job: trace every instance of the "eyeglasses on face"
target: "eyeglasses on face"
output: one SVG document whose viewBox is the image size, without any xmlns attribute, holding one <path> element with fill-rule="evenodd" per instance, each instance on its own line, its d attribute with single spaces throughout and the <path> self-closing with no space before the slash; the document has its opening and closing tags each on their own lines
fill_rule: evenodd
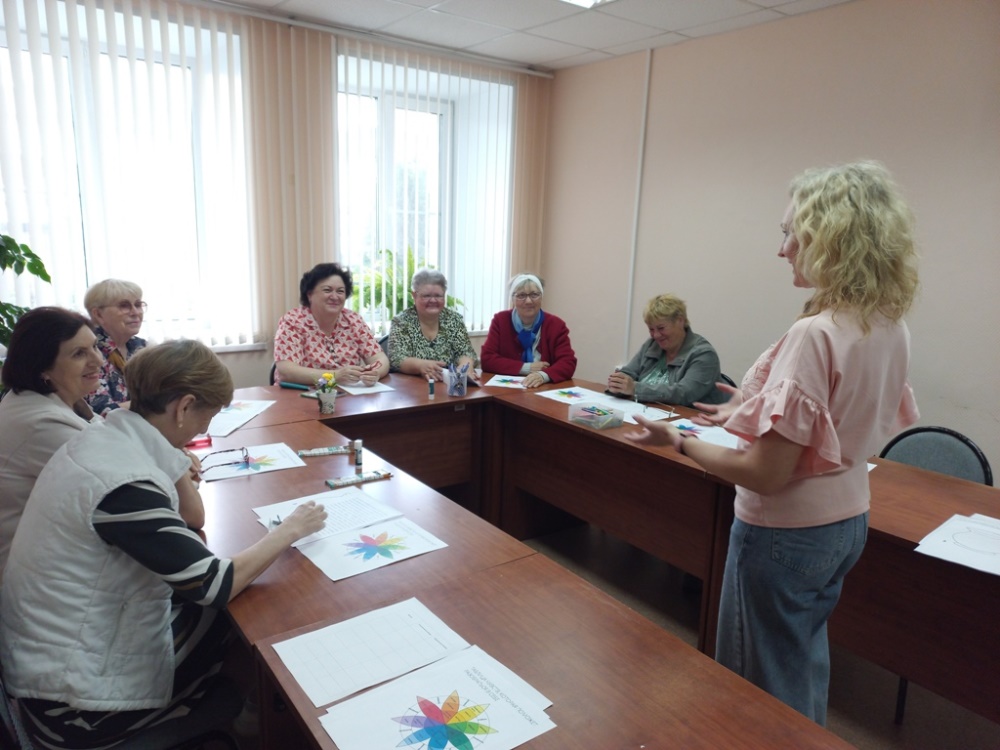
<svg viewBox="0 0 1000 750">
<path fill-rule="evenodd" d="M 526 293 L 522 292 L 514 295 L 514 299 L 519 302 L 523 302 L 527 300 L 531 300 L 533 302 L 538 300 L 543 295 L 539 292 L 534 292 Z"/>
<path fill-rule="evenodd" d="M 105 307 L 115 307 L 122 313 L 127 314 L 133 310 L 133 309 L 141 314 L 145 312 L 148 306 L 147 303 L 141 300 L 135 300 L 134 302 L 126 300 L 119 301 L 120 302 L 104 306 Z"/>
<path fill-rule="evenodd" d="M 430 301 L 440 301 L 444 300 L 444 295 L 438 294 L 421 294 L 417 295 L 420 300 L 425 302 Z"/>
</svg>

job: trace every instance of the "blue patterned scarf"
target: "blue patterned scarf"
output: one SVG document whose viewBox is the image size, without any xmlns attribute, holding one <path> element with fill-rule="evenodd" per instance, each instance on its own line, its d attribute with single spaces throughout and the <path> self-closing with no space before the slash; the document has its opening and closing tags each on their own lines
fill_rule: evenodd
<svg viewBox="0 0 1000 750">
<path fill-rule="evenodd" d="M 522 361 L 529 363 L 534 362 L 534 347 L 544 316 L 544 312 L 540 309 L 536 318 L 530 330 L 523 325 L 516 310 L 512 310 L 512 321 L 520 343 L 523 349 Z"/>
</svg>

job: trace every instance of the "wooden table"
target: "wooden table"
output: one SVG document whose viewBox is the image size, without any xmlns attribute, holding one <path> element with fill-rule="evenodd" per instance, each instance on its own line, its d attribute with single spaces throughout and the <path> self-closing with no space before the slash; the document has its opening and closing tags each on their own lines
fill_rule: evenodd
<svg viewBox="0 0 1000 750">
<path fill-rule="evenodd" d="M 614 748 L 796 748 L 845 748 L 849 745 L 545 557 L 538 555 L 503 564 L 460 580 L 415 592 L 418 599 L 470 643 L 479 646 L 553 701 L 548 713 L 558 727 L 522 746 L 534 750 L 610 750 Z M 257 654 L 267 674 L 272 675 L 312 747 L 331 750 L 336 747 L 317 720 L 326 709 L 315 709 L 274 651 L 274 643 L 330 623 L 326 622 L 262 641 Z M 372 607 L 344 605 L 336 622 L 368 611 Z"/>
<path fill-rule="evenodd" d="M 882 459 L 870 474 L 872 497 L 869 537 L 862 557 L 846 579 L 841 600 L 829 623 L 830 639 L 855 653 L 1000 724 L 1000 581 L 998 577 L 913 551 L 920 540 L 955 514 L 1000 516 L 1000 490 Z"/>
<path fill-rule="evenodd" d="M 523 539 L 565 523 L 565 512 L 599 527 L 704 580 L 698 645 L 709 654 L 713 651 L 722 573 L 732 518 L 732 488 L 672 451 L 633 445 L 621 436 L 633 427 L 596 431 L 568 423 L 566 405 L 525 392 L 508 389 L 470 389 L 471 398 L 427 400 L 422 379 L 392 375 L 395 393 L 338 399 L 338 419 L 365 439 L 366 446 L 389 445 L 395 465 L 419 474 L 434 463 L 426 454 L 438 452 L 457 434 L 469 435 L 469 453 L 449 457 L 446 483 L 464 471 L 482 504 L 473 506 L 491 522 Z M 1000 578 L 915 553 L 916 542 L 955 513 L 1000 515 L 1000 490 L 882 460 L 871 475 L 872 503 L 869 539 L 866 551 L 846 581 L 842 599 L 830 623 L 831 640 L 868 659 L 982 715 L 1000 723 L 1000 659 L 991 645 L 1000 642 Z M 299 402 L 314 407 L 311 401 L 276 389 L 241 389 L 239 397 L 276 398 L 295 402 L 276 412 L 277 404 L 250 423 L 252 427 L 264 419 L 289 419 L 300 413 Z M 475 418 L 455 411 L 455 400 L 476 412 Z M 378 429 L 366 430 L 365 415 L 369 415 Z M 578 385 L 600 391 L 601 385 L 576 381 Z M 402 415 L 404 429 L 397 431 L 395 417 Z M 420 435 L 416 448 L 410 437 Z"/>
<path fill-rule="evenodd" d="M 633 424 L 606 430 L 596 430 L 568 422 L 568 405 L 527 392 L 508 391 L 496 397 L 503 405 L 502 481 L 499 506 L 490 509 L 487 518 L 519 539 L 533 537 L 565 524 L 565 518 L 551 512 L 550 505 L 592 524 L 704 581 L 698 647 L 710 656 L 714 652 L 721 584 L 733 512 L 733 488 L 705 472 L 701 467 L 671 449 L 636 445 L 623 436 L 637 429 Z M 574 384 L 594 390 L 603 390 L 601 385 L 577 380 Z"/>
<path fill-rule="evenodd" d="M 353 395 L 342 392 L 337 397 L 335 415 L 322 418 L 324 423 L 350 439 L 361 438 L 365 446 L 433 488 L 446 491 L 449 497 L 478 513 L 481 499 L 491 491 L 485 480 L 492 474 L 484 464 L 494 452 L 493 440 L 498 431 L 494 423 L 493 391 L 471 386 L 464 397 L 449 397 L 444 384 L 437 382 L 434 399 L 429 398 L 427 381 L 418 377 L 393 373 L 380 381 L 394 390 Z M 250 428 L 320 419 L 316 399 L 301 397 L 302 391 L 267 386 L 238 389 L 237 397 L 242 399 L 276 400 L 274 404 L 247 424 Z"/>
<path fill-rule="evenodd" d="M 402 511 L 405 516 L 449 545 L 444 549 L 337 582 L 332 581 L 295 549 L 289 549 L 227 608 L 243 637 L 251 646 L 263 638 L 330 617 L 347 609 L 367 609 L 412 595 L 417 588 L 454 580 L 534 553 L 534 551 L 366 449 L 364 470 L 391 470 L 393 478 L 361 485 L 367 494 Z M 210 548 L 219 556 L 229 556 L 251 545 L 266 532 L 251 509 L 264 505 L 327 491 L 326 479 L 355 473 L 351 456 L 344 455 L 306 458 L 306 467 L 209 482 L 202 486 L 208 520 L 204 530 Z M 258 428 L 244 427 L 227 437 L 215 440 L 217 449 L 283 442 L 295 450 L 348 443 L 347 439 L 315 420 Z"/>
</svg>

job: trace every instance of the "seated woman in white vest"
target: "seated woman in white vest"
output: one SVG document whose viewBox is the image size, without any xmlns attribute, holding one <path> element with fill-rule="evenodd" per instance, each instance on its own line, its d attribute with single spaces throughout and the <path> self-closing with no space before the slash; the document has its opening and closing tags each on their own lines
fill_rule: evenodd
<svg viewBox="0 0 1000 750">
<path fill-rule="evenodd" d="M 8 692 L 19 699 L 30 732 L 51 748 L 103 747 L 123 740 L 140 730 L 183 714 L 203 695 L 220 668 L 229 625 L 218 613 L 294 542 L 322 527 L 326 514 L 322 507 L 307 502 L 255 544 L 229 559 L 216 557 L 182 518 L 201 497 L 179 499 L 175 483 L 190 470 L 190 458 L 181 450 L 232 399 L 233 385 L 228 371 L 206 346 L 196 341 L 172 341 L 138 352 L 125 370 L 132 410 L 120 409 L 63 444 L 39 475 L 13 540 L 0 601 L 0 659 Z"/>
</svg>

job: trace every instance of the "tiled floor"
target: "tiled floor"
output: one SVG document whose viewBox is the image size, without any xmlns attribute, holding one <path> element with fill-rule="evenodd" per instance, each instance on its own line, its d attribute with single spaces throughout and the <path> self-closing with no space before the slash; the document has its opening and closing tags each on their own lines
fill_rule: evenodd
<svg viewBox="0 0 1000 750">
<path fill-rule="evenodd" d="M 828 724 L 830 731 L 864 750 L 1000 750 L 1000 726 L 914 685 L 910 685 L 905 723 L 900 728 L 893 723 L 897 677 L 879 667 L 835 647 L 831 652 L 832 670 Z M 588 526 L 579 527 L 528 541 L 529 545 L 557 561 L 690 644 L 695 645 L 700 595 L 681 572 L 635 548 Z M 982 644 L 988 648 L 1000 648 L 1000 644 Z"/>
</svg>

